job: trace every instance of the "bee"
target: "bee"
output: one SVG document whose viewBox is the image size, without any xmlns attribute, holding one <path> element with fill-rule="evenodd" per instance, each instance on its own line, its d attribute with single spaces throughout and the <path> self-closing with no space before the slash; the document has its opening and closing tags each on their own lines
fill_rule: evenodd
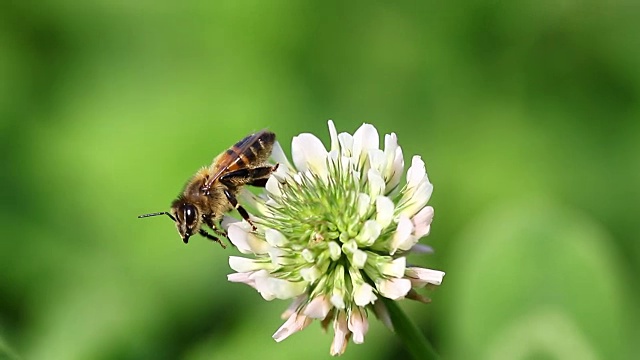
<svg viewBox="0 0 640 360">
<path fill-rule="evenodd" d="M 161 215 L 166 215 L 174 221 L 184 243 L 188 243 L 190 237 L 197 234 L 218 243 L 224 248 L 226 247 L 218 236 L 227 237 L 227 233 L 217 226 L 224 213 L 236 209 L 243 219 L 249 223 L 255 232 L 256 228 L 247 212 L 238 202 L 236 196 L 244 185 L 264 187 L 269 177 L 277 168 L 279 164 L 269 165 L 267 161 L 271 154 L 276 134 L 263 130 L 247 136 L 230 148 L 216 157 L 210 166 L 201 168 L 187 183 L 182 192 L 172 203 L 170 212 L 160 212 L 141 215 L 137 218 L 142 218 Z M 210 234 L 202 226 L 207 225 L 217 236 Z"/>
</svg>

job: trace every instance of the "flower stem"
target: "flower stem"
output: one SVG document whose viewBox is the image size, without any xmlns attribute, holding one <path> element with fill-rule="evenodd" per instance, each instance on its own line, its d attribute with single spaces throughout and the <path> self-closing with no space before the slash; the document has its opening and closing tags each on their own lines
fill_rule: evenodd
<svg viewBox="0 0 640 360">
<path fill-rule="evenodd" d="M 395 331 L 398 336 L 403 342 L 410 354 L 417 360 L 439 359 L 440 358 L 424 335 L 419 329 L 407 316 L 400 308 L 396 302 L 384 297 L 380 297 L 387 309 Z"/>
</svg>

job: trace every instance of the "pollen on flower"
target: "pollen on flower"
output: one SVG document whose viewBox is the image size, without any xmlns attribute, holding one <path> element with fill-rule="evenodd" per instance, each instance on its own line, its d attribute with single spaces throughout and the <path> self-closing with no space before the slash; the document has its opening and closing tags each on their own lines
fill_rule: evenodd
<svg viewBox="0 0 640 360">
<path fill-rule="evenodd" d="M 417 242 L 429 233 L 434 211 L 427 203 L 434 189 L 427 176 L 425 164 L 420 156 L 414 156 L 406 175 L 406 184 L 400 185 L 404 167 L 403 155 L 395 134 L 384 135 L 384 149 L 379 146 L 380 140 L 377 130 L 372 125 L 364 124 L 353 134 L 337 133 L 333 121 L 328 121 L 331 144 L 329 151 L 313 134 L 301 134 L 292 140 L 292 164 L 287 158 L 279 144 L 275 144 L 272 156 L 280 165 L 269 179 L 261 196 L 245 195 L 255 210 L 252 218 L 258 229 L 254 231 L 246 222 L 232 222 L 228 228 L 229 239 L 246 257 L 230 256 L 229 265 L 237 272 L 228 276 L 229 281 L 245 283 L 256 289 L 264 299 L 293 299 L 292 303 L 283 314 L 285 322 L 272 336 L 278 342 L 303 329 L 314 319 L 319 319 L 325 330 L 333 323 L 334 338 L 330 348 L 331 355 L 343 354 L 350 339 L 357 344 L 363 343 L 368 329 L 368 314 L 373 313 L 387 325 L 391 326 L 385 306 L 378 298 L 383 297 L 394 300 L 406 298 L 427 302 L 427 298 L 414 291 L 427 285 L 440 285 L 445 272 L 407 265 L 405 255 L 414 250 L 429 252 L 430 248 Z"/>
</svg>

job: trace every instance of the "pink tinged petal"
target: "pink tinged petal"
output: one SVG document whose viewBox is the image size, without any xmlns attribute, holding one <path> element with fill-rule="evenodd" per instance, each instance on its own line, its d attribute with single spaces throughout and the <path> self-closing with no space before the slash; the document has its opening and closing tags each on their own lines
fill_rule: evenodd
<svg viewBox="0 0 640 360">
<path fill-rule="evenodd" d="M 289 306 L 281 315 L 281 319 L 285 320 L 289 318 L 292 314 L 296 313 L 302 305 L 306 302 L 308 298 L 306 294 L 304 294 L 297 297 L 293 300 Z"/>
<path fill-rule="evenodd" d="M 405 272 L 405 276 L 412 282 L 412 287 L 422 287 L 427 284 L 440 285 L 442 282 L 445 273 L 441 271 L 423 268 L 417 267 L 408 267 Z"/>
<path fill-rule="evenodd" d="M 304 309 L 303 314 L 311 318 L 318 319 L 324 319 L 328 314 L 332 307 L 331 303 L 327 297 L 323 295 L 319 295 L 312 300 Z"/>
<path fill-rule="evenodd" d="M 340 149 L 340 144 L 338 138 L 337 132 L 333 121 L 332 120 L 328 120 L 328 124 L 331 142 L 331 151 L 339 151 Z"/>
<path fill-rule="evenodd" d="M 350 335 L 351 334 L 348 328 L 346 316 L 344 311 L 340 311 L 333 324 L 334 330 L 334 338 L 332 343 L 330 352 L 332 356 L 340 355 L 343 354 L 346 349 Z"/>
<path fill-rule="evenodd" d="M 352 332 L 353 336 L 353 342 L 357 344 L 362 344 L 364 341 L 364 337 L 368 330 L 368 321 L 365 312 L 361 309 L 356 307 L 352 309 L 348 319 L 348 329 Z"/>
<path fill-rule="evenodd" d="M 267 228 L 265 231 L 265 236 L 266 242 L 270 245 L 274 247 L 281 247 L 286 244 L 288 242 L 284 235 L 278 231 L 273 229 Z"/>
<path fill-rule="evenodd" d="M 376 283 L 376 287 L 382 296 L 394 300 L 400 299 L 406 295 L 411 289 L 411 281 L 408 279 L 391 278 L 389 279 L 382 279 Z"/>
<path fill-rule="evenodd" d="M 385 196 L 378 196 L 376 199 L 376 222 L 383 228 L 387 227 L 391 222 L 393 218 L 394 214 L 394 205 L 391 199 Z"/>
<path fill-rule="evenodd" d="M 383 194 L 386 186 L 384 180 L 377 170 L 373 169 L 369 169 L 367 172 L 367 179 L 368 191 L 371 198 L 375 198 L 378 196 Z"/>
<path fill-rule="evenodd" d="M 392 277 L 398 278 L 402 278 L 405 274 L 406 262 L 406 257 L 401 257 L 396 259 L 395 259 L 382 265 L 380 269 L 383 274 Z"/>
<path fill-rule="evenodd" d="M 241 273 L 235 273 L 229 274 L 227 275 L 228 281 L 238 283 L 244 283 L 254 288 L 255 288 L 255 281 L 252 277 L 253 272 L 245 272 Z"/>
<path fill-rule="evenodd" d="M 392 255 L 403 245 L 409 240 L 413 231 L 413 225 L 411 221 L 408 217 L 401 215 L 398 220 L 397 228 L 392 238 L 390 246 L 390 254 Z"/>
<path fill-rule="evenodd" d="M 254 260 L 252 259 L 234 256 L 229 256 L 229 266 L 237 272 L 246 272 L 255 271 L 263 269 L 267 269 L 271 268 L 271 264 L 267 262 Z"/>
<path fill-rule="evenodd" d="M 373 291 L 373 287 L 367 283 L 361 283 L 363 284 L 356 285 L 354 291 L 354 301 L 357 306 L 363 307 L 370 304 L 374 303 L 377 298 Z"/>
<path fill-rule="evenodd" d="M 246 254 L 252 253 L 255 254 L 266 254 L 269 248 L 269 244 L 255 236 L 254 234 L 248 232 L 250 227 L 251 226 L 243 222 L 238 222 L 230 225 L 228 231 L 229 238 L 233 245 L 235 245 L 241 253 Z"/>
<path fill-rule="evenodd" d="M 275 297 L 273 294 L 265 289 L 265 285 L 267 280 L 270 276 L 269 272 L 265 270 L 260 270 L 249 273 L 249 279 L 251 282 L 250 286 L 257 290 L 261 295 L 264 299 L 269 301 L 274 299 Z"/>
<path fill-rule="evenodd" d="M 282 326 L 274 333 L 272 337 L 276 342 L 280 342 L 288 337 L 294 333 L 299 331 L 303 329 L 309 325 L 312 321 L 312 319 L 306 316 L 296 313 L 295 313 L 290 316 Z"/>
<path fill-rule="evenodd" d="M 430 232 L 430 225 L 426 225 L 428 226 L 422 226 L 416 227 L 414 234 L 418 239 L 428 235 Z"/>
<path fill-rule="evenodd" d="M 269 277 L 268 271 L 264 270 L 257 271 L 253 271 L 244 273 L 239 273 L 236 275 L 232 274 L 228 275 L 228 280 L 234 282 L 243 282 L 257 290 L 260 294 L 261 290 L 258 285 L 258 282 Z M 263 298 L 268 300 L 272 300 L 273 298 L 266 299 L 263 294 Z M 242 274 L 243 276 L 239 275 Z"/>
<path fill-rule="evenodd" d="M 430 225 L 433 219 L 434 214 L 434 210 L 432 206 L 427 206 L 418 212 L 412 219 L 414 227 L 414 236 L 419 238 L 428 235 L 430 229 Z"/>
<path fill-rule="evenodd" d="M 360 232 L 355 238 L 358 244 L 362 246 L 369 246 L 373 244 L 380 235 L 382 228 L 376 221 L 372 220 L 368 220 L 363 224 Z"/>
<path fill-rule="evenodd" d="M 298 171 L 303 172 L 310 171 L 323 177 L 327 176 L 327 151 L 321 141 L 314 135 L 307 133 L 303 133 L 293 138 L 292 143 L 292 151 L 293 161 Z"/>
</svg>

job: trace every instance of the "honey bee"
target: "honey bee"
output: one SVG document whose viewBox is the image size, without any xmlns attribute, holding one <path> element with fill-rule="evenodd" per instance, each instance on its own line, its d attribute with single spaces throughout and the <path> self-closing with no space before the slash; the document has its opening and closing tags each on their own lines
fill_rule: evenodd
<svg viewBox="0 0 640 360">
<path fill-rule="evenodd" d="M 188 243 L 189 238 L 197 233 L 206 238 L 219 243 L 224 248 L 226 247 L 218 237 L 207 232 L 202 227 L 204 223 L 219 236 L 227 237 L 226 232 L 217 226 L 224 213 L 235 208 L 245 221 L 249 223 L 255 232 L 256 228 L 247 212 L 237 201 L 236 196 L 244 185 L 264 187 L 271 173 L 277 169 L 278 164 L 270 165 L 266 162 L 271 154 L 275 138 L 275 134 L 266 130 L 262 130 L 254 134 L 249 135 L 215 158 L 210 166 L 201 168 L 186 184 L 183 191 L 173 202 L 171 206 L 171 212 L 160 212 L 141 215 L 137 218 L 142 218 L 161 215 L 166 215 L 174 221 L 184 243 Z"/>
</svg>

